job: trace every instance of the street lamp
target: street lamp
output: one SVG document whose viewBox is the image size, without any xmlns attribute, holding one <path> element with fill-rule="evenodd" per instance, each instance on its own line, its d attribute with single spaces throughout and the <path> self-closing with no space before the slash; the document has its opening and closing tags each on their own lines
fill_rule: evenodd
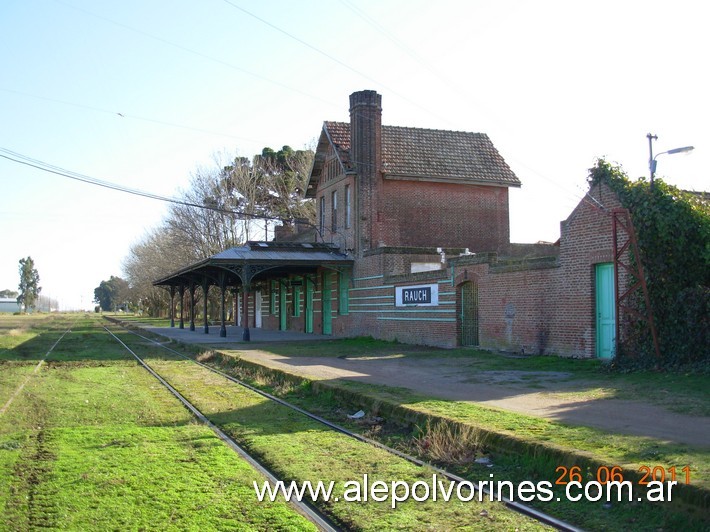
<svg viewBox="0 0 710 532">
<path fill-rule="evenodd" d="M 657 163 L 656 158 L 663 154 L 669 154 L 686 153 L 694 150 L 694 146 L 687 146 L 664 151 L 659 153 L 654 156 L 653 153 L 653 148 L 652 141 L 658 139 L 657 135 L 654 135 L 648 132 L 647 137 L 649 141 L 649 158 L 650 180 L 650 188 L 653 189 L 654 178 L 656 171 Z"/>
</svg>

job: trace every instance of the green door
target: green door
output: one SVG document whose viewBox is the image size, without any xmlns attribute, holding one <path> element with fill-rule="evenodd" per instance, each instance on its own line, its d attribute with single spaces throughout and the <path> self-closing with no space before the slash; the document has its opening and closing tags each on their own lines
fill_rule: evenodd
<svg viewBox="0 0 710 532">
<path fill-rule="evenodd" d="M 287 291 L 286 286 L 284 282 L 280 280 L 279 283 L 279 306 L 280 330 L 287 330 L 287 305 L 286 301 L 287 297 Z"/>
<path fill-rule="evenodd" d="M 313 284 L 309 277 L 305 277 L 305 299 L 304 303 L 305 317 L 305 333 L 313 333 Z"/>
<path fill-rule="evenodd" d="M 596 357 L 604 359 L 609 359 L 614 357 L 615 347 L 615 336 L 616 332 L 615 309 L 614 270 L 612 263 L 604 263 L 595 265 L 596 307 Z"/>
<path fill-rule="evenodd" d="M 478 323 L 478 296 L 477 285 L 473 282 L 469 281 L 462 284 L 460 291 L 460 301 L 461 309 L 459 318 L 460 320 L 460 344 L 463 346 L 479 346 Z"/>
<path fill-rule="evenodd" d="M 330 272 L 323 272 L 323 284 L 321 301 L 322 303 L 322 332 L 324 335 L 328 335 L 332 334 L 332 297 L 331 274 Z"/>
</svg>

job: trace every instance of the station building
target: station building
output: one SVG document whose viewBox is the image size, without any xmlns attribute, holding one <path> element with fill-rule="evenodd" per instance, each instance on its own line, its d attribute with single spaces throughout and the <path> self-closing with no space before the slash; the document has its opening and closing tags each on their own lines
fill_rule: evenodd
<svg viewBox="0 0 710 532">
<path fill-rule="evenodd" d="M 553 353 L 565 356 L 612 357 L 615 333 L 612 228 L 609 212 L 620 204 L 605 184 L 595 186 L 562 224 L 560 240 L 553 244 L 510 244 L 508 188 L 522 185 L 485 134 L 382 125 L 382 96 L 374 91 L 360 91 L 350 95 L 350 122 L 323 122 L 306 195 L 317 203 L 317 227 L 300 230 L 298 225 L 278 228 L 275 239 L 226 250 L 154 282 L 168 287 L 180 303 L 181 327 L 187 304 L 191 328 L 195 329 L 195 291 L 218 287 L 222 301 L 222 331 L 226 314 L 225 303 L 233 293 L 235 322 L 243 327 L 246 340 L 252 327 L 298 331 L 343 337 L 363 336 L 443 347 L 472 346 L 526 353 Z"/>
</svg>

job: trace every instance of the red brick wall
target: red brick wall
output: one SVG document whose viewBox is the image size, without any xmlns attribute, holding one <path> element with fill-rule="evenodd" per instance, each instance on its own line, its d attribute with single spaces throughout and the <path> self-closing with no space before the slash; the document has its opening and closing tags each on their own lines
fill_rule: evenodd
<svg viewBox="0 0 710 532">
<path fill-rule="evenodd" d="M 497 265 L 479 265 L 473 273 L 478 274 L 480 305 L 480 337 L 482 347 L 538 353 L 543 352 L 571 356 L 591 357 L 595 355 L 595 264 L 613 261 L 612 229 L 610 211 L 620 206 L 618 200 L 607 187 L 602 185 L 594 188 L 561 225 L 559 264 L 555 267 L 542 267 L 540 262 L 521 262 L 517 268 Z"/>
<path fill-rule="evenodd" d="M 465 185 L 431 182 L 392 180 L 384 179 L 384 196 L 381 203 L 382 209 L 378 214 L 378 221 L 381 244 L 386 246 L 443 247 L 469 248 L 473 251 L 499 251 L 509 244 L 509 220 L 508 189 L 504 187 Z"/>
<path fill-rule="evenodd" d="M 591 189 L 589 196 L 582 201 L 561 225 L 560 254 L 560 271 L 555 281 L 555 299 L 553 321 L 555 327 L 554 336 L 558 339 L 559 351 L 564 354 L 587 356 L 595 356 L 595 264 L 613 262 L 613 244 L 611 210 L 621 206 L 616 196 L 604 185 L 599 185 Z"/>
<path fill-rule="evenodd" d="M 595 298 L 594 273 L 596 263 L 613 262 L 611 210 L 620 206 L 618 199 L 604 186 L 590 190 L 590 198 L 584 199 L 561 225 L 560 258 L 500 260 L 483 255 L 454 258 L 449 261 L 447 269 L 437 274 L 392 275 L 403 271 L 410 261 L 435 260 L 436 255 L 391 255 L 384 252 L 359 259 L 356 266 L 355 290 L 351 292 L 352 318 L 348 335 L 369 334 L 380 338 L 447 347 L 456 346 L 459 340 L 458 304 L 462 282 L 473 281 L 478 284 L 479 310 L 479 338 L 481 347 L 528 353 L 552 353 L 567 356 L 593 357 L 595 353 Z M 405 310 L 394 307 L 394 285 L 422 283 L 439 282 L 440 307 Z M 439 275 L 439 279 L 432 281 L 432 275 Z"/>
<path fill-rule="evenodd" d="M 459 341 L 460 290 L 463 282 L 474 281 L 478 287 L 479 338 L 481 347 L 536 354 L 540 353 L 587 357 L 595 357 L 595 264 L 613 261 L 611 210 L 621 205 L 605 185 L 594 188 L 561 225 L 559 257 L 500 259 L 494 254 L 482 254 L 458 257 L 450 251 L 446 268 L 438 271 L 409 274 L 411 262 L 435 262 L 441 258 L 431 250 L 378 248 L 366 252 L 356 260 L 349 292 L 349 315 L 338 315 L 338 296 L 337 275 L 333 274 L 331 287 L 321 287 L 322 275 L 314 299 L 314 333 L 322 332 L 321 292 L 329 288 L 332 294 L 333 336 L 372 336 L 383 339 L 453 348 Z M 435 284 L 439 286 L 439 307 L 395 307 L 395 286 Z M 421 212 L 419 217 L 410 217 L 410 232 L 403 226 L 390 230 L 413 243 L 432 234 L 426 228 L 434 215 Z M 398 182 L 389 190 L 403 201 L 405 210 L 413 199 L 405 193 L 409 183 Z M 443 244 L 474 248 L 457 240 L 467 234 L 453 232 Z M 264 315 L 264 326 L 278 329 L 278 317 Z M 301 318 L 289 320 L 289 328 L 303 331 L 303 313 Z M 440 217 L 453 216 L 458 210 L 450 205 Z M 264 290 L 263 313 L 268 313 L 268 296 Z M 504 201 L 494 191 L 484 190 L 489 197 Z M 467 230 L 473 233 L 476 229 L 472 224 Z M 505 197 L 507 219 L 507 193 Z"/>
<path fill-rule="evenodd" d="M 521 265 L 519 270 L 515 271 L 496 272 L 488 263 L 472 267 L 462 267 L 462 271 L 455 276 L 459 289 L 465 277 L 478 284 L 479 304 L 479 335 L 480 347 L 527 353 L 540 353 L 548 340 L 551 314 L 547 294 L 557 268 L 531 269 L 526 265 Z"/>
<path fill-rule="evenodd" d="M 468 248 L 472 251 L 504 251 L 509 243 L 509 216 L 508 189 L 504 187 L 461 185 L 444 183 L 384 180 L 377 214 L 374 223 L 379 240 L 374 247 L 429 247 Z M 325 230 L 322 234 L 324 241 L 340 244 L 341 249 L 357 249 L 355 228 L 358 221 L 356 208 L 357 202 L 354 176 L 343 176 L 319 187 L 315 204 L 320 208 L 320 198 L 325 197 Z M 345 228 L 345 185 L 351 188 L 351 210 L 350 227 Z M 337 197 L 337 232 L 332 232 L 332 194 L 335 190 Z"/>
<path fill-rule="evenodd" d="M 342 175 L 337 178 L 318 188 L 316 199 L 316 207 L 320 209 L 320 198 L 324 196 L 326 209 L 325 214 L 325 229 L 322 235 L 323 241 L 337 244 L 341 250 L 353 250 L 356 246 L 355 228 L 357 215 L 356 206 L 356 196 L 355 181 L 353 175 Z M 337 208 L 336 212 L 337 228 L 335 232 L 332 231 L 332 192 L 337 193 Z M 346 228 L 346 205 L 345 196 L 346 186 L 350 189 L 351 212 L 349 226 Z M 320 220 L 320 211 L 317 219 Z"/>
</svg>

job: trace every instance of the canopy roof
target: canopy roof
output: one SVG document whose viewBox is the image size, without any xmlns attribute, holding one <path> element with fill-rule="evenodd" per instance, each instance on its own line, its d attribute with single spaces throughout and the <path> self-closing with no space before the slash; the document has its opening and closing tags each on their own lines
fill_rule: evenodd
<svg viewBox="0 0 710 532">
<path fill-rule="evenodd" d="M 318 267 L 323 267 L 337 270 L 352 267 L 353 259 L 339 252 L 339 248 L 333 244 L 325 243 L 279 242 L 264 242 L 250 241 L 244 246 L 231 248 L 183 268 L 153 282 L 157 286 L 183 286 L 191 283 L 228 286 L 249 285 L 254 281 L 290 275 L 302 275 L 316 272 Z"/>
</svg>

